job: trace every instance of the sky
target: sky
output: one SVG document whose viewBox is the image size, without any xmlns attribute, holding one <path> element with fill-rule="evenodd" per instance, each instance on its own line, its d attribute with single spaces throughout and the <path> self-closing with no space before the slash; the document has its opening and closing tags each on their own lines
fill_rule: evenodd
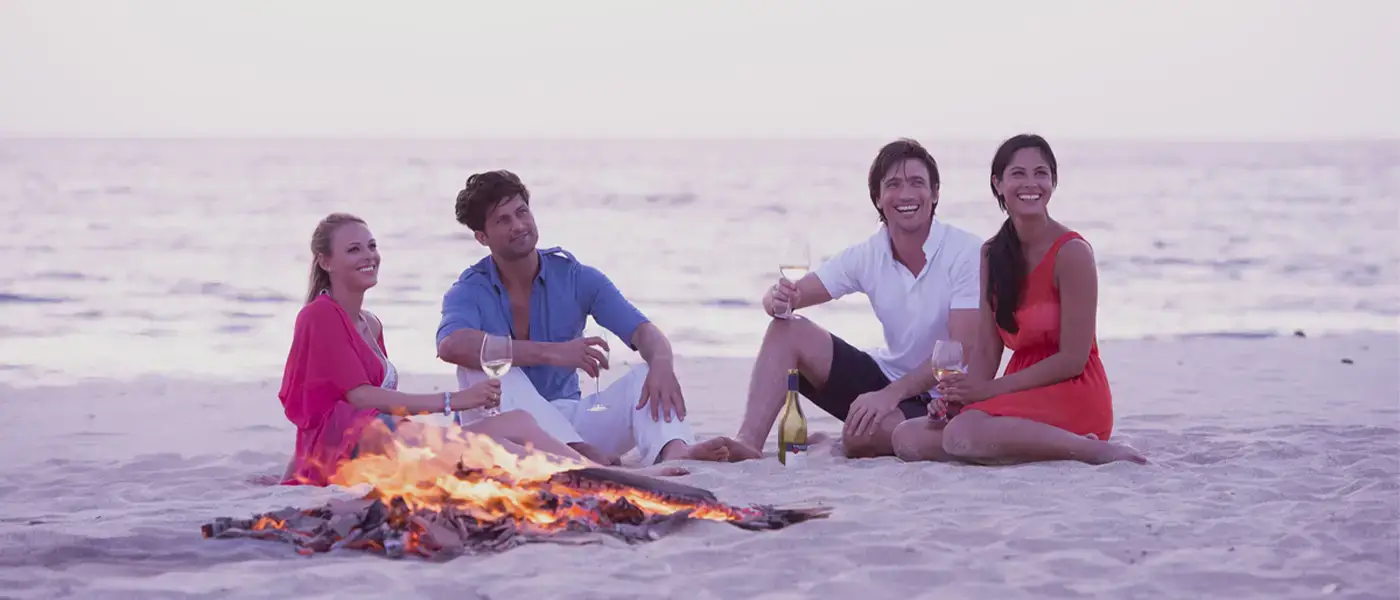
<svg viewBox="0 0 1400 600">
<path fill-rule="evenodd" d="M 978 138 L 1030 129 L 1057 137 L 1102 139 L 1287 140 L 1400 137 L 1400 3 L 1389 0 L 961 0 L 813 0 L 802 2 L 719 0 L 458 1 L 274 0 L 0 0 L 0 136 L 606 138 L 728 137 L 884 137 L 915 134 Z"/>
</svg>

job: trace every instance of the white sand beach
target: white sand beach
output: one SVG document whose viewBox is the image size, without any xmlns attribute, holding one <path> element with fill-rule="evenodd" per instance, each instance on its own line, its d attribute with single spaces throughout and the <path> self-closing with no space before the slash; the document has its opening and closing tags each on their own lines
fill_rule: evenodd
<svg viewBox="0 0 1400 600">
<path fill-rule="evenodd" d="M 651 544 L 570 546 L 534 543 L 493 556 L 464 557 L 442 564 L 386 559 L 355 552 L 302 557 L 278 542 L 201 539 L 199 526 L 217 516 L 244 516 L 289 506 L 312 507 L 346 490 L 258 486 L 247 479 L 280 470 L 292 445 L 292 428 L 281 415 L 275 376 L 256 382 L 175 380 L 156 377 L 42 388 L 0 388 L 6 432 L 0 440 L 0 596 L 24 598 L 308 597 L 579 598 L 1058 598 L 1397 598 L 1400 594 L 1400 340 L 1394 335 L 1358 334 L 1332 337 L 1105 342 L 1101 347 L 1117 400 L 1115 437 L 1143 450 L 1152 465 L 1055 463 L 996 468 L 838 458 L 828 446 L 801 472 L 786 472 L 773 457 L 741 464 L 693 464 L 682 482 L 711 489 L 727 502 L 832 506 L 831 517 L 772 532 L 748 532 L 724 524 L 700 523 Z M 690 416 L 701 436 L 735 433 L 750 363 L 739 359 L 682 360 Z M 436 390 L 452 382 L 445 368 L 436 374 L 403 376 L 404 390 Z M 814 430 L 839 433 L 836 421 L 811 411 Z"/>
</svg>

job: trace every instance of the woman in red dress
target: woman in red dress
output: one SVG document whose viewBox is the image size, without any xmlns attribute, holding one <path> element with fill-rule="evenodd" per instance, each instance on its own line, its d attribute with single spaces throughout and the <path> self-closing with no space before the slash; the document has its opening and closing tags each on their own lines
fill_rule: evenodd
<svg viewBox="0 0 1400 600">
<path fill-rule="evenodd" d="M 500 405 L 500 382 L 491 379 L 457 392 L 414 394 L 397 391 L 398 374 L 387 355 L 382 326 L 377 317 L 362 308 L 365 292 L 376 284 L 380 258 L 377 245 L 363 219 L 336 212 L 321 220 L 312 236 L 311 282 L 305 305 L 298 314 L 279 396 L 287 417 L 297 428 L 295 453 L 281 481 L 286 484 L 327 485 L 340 464 L 362 453 L 380 453 L 405 415 L 455 411 Z M 538 450 L 581 462 L 583 458 L 572 449 L 540 428 L 530 415 L 522 411 L 509 411 L 478 421 L 463 429 L 493 437 L 497 443 L 521 453 L 528 444 Z"/>
<path fill-rule="evenodd" d="M 1006 140 L 997 151 L 992 162 L 990 184 L 999 205 L 1009 216 L 998 233 L 984 245 L 980 339 L 970 352 L 966 375 L 945 377 L 938 386 L 943 397 L 930 405 L 931 417 L 940 407 L 955 415 L 945 423 L 935 418 L 908 420 L 896 432 L 896 453 L 905 460 L 961 460 L 986 464 L 1050 460 L 1076 460 L 1096 464 L 1125 460 L 1142 463 L 1146 460 L 1131 447 L 1110 441 L 1113 419 L 1111 389 L 1096 345 L 1097 273 L 1091 246 L 1077 233 L 1049 217 L 1047 207 L 1057 183 L 1058 164 L 1048 142 L 1036 135 L 1022 134 Z M 995 377 L 1005 347 L 1014 351 L 1003 377 Z"/>
</svg>

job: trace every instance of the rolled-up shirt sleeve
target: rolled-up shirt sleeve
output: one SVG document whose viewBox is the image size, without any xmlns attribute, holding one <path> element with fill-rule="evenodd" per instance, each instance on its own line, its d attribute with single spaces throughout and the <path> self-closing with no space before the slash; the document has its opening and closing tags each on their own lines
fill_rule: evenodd
<svg viewBox="0 0 1400 600">
<path fill-rule="evenodd" d="M 442 305 L 440 324 L 437 331 L 436 339 L 438 346 L 449 336 L 456 331 L 464 329 L 483 329 L 483 323 L 482 312 L 479 305 L 479 290 L 475 289 L 470 285 L 458 280 L 444 295 Z"/>
<path fill-rule="evenodd" d="M 633 344 L 633 337 L 638 326 L 649 321 L 646 316 L 624 297 L 610 279 L 597 269 L 586 265 L 580 265 L 577 275 L 579 297 L 587 313 L 592 315 L 597 323 L 612 332 L 630 348 L 636 350 Z"/>
</svg>

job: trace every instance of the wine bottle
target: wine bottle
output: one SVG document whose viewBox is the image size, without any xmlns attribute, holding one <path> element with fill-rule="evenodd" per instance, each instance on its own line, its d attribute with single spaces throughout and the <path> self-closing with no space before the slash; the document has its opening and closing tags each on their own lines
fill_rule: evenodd
<svg viewBox="0 0 1400 600">
<path fill-rule="evenodd" d="M 798 388 L 799 374 L 797 369 L 790 369 L 787 376 L 787 388 L 785 405 L 779 421 L 779 460 L 784 466 L 797 467 L 805 464 L 808 450 L 807 433 L 807 423 L 800 406 Z"/>
</svg>

